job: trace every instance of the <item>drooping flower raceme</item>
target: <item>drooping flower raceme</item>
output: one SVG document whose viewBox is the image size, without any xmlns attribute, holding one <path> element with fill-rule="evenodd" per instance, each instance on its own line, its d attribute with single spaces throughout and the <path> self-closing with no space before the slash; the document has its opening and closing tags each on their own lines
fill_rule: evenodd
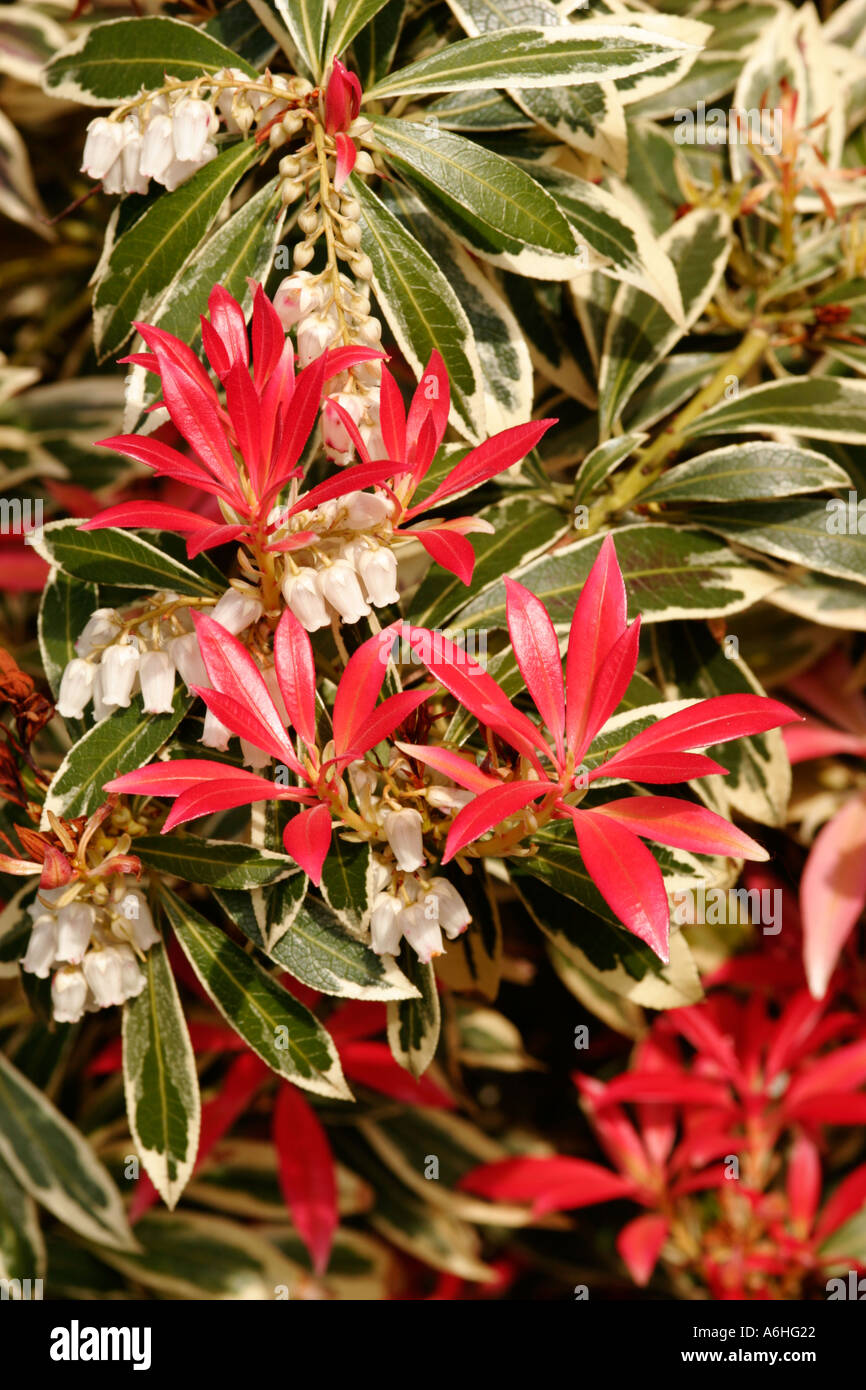
<svg viewBox="0 0 866 1390">
<path fill-rule="evenodd" d="M 147 983 L 140 964 L 148 950 L 160 940 L 145 893 L 137 881 L 141 874 L 141 861 L 129 852 L 132 840 L 128 830 L 133 823 L 128 811 L 117 808 L 117 798 L 111 797 L 87 820 L 63 822 L 50 812 L 48 833 L 18 826 L 17 836 L 31 858 L 2 854 L 0 866 L 5 873 L 40 876 L 37 894 L 27 911 L 33 925 L 20 968 L 40 979 L 51 979 L 52 1014 L 57 1022 L 78 1022 L 84 1013 L 120 1004 L 138 995 Z"/>
<path fill-rule="evenodd" d="M 63 671 L 56 710 L 65 718 L 80 718 L 92 699 L 97 722 L 119 708 L 127 708 L 140 690 L 144 713 L 172 712 L 176 672 L 187 687 L 201 684 L 206 677 L 190 612 L 190 599 L 172 593 L 158 592 L 148 602 L 135 605 L 124 617 L 115 609 L 96 609 L 75 642 L 76 655 Z M 242 633 L 261 617 L 262 605 L 256 598 L 232 586 L 215 603 L 211 613 L 229 632 Z"/>
</svg>

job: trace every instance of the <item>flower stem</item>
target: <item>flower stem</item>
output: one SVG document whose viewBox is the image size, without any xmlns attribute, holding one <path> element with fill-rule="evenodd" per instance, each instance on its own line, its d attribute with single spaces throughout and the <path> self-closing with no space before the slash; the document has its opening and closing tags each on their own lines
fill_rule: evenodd
<svg viewBox="0 0 866 1390">
<path fill-rule="evenodd" d="M 591 534 L 601 529 L 611 516 L 623 510 L 639 496 L 663 471 L 668 462 L 681 450 L 686 440 L 688 427 L 709 408 L 721 400 L 732 377 L 739 381 L 763 355 L 769 343 L 769 333 L 762 327 L 753 327 L 744 337 L 736 349 L 725 357 L 710 380 L 677 415 L 669 426 L 649 445 L 638 453 L 635 463 L 614 482 L 609 492 L 591 506 L 583 532 Z"/>
</svg>

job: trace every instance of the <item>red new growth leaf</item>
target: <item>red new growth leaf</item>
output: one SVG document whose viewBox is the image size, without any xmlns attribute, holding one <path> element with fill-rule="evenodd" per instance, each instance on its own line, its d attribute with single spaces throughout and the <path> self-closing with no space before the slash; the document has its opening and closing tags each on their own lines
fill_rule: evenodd
<svg viewBox="0 0 866 1390">
<path fill-rule="evenodd" d="M 286 851 L 305 871 L 317 887 L 321 881 L 322 870 L 331 842 L 331 819 L 329 810 L 325 805 L 320 804 L 310 809 L 299 812 L 290 820 L 283 833 L 283 841 Z"/>
<path fill-rule="evenodd" d="M 527 687 L 546 726 L 554 738 L 559 762 L 564 760 L 565 695 L 558 641 L 553 625 L 542 602 L 517 582 L 506 577 L 507 619 L 513 650 Z"/>
<path fill-rule="evenodd" d="M 278 1157 L 280 1184 L 295 1227 L 309 1252 L 316 1275 L 322 1275 L 326 1270 L 338 1221 L 335 1165 L 326 1134 L 315 1112 L 299 1090 L 288 1084 L 278 1090 L 274 1114 L 274 1139 Z"/>
</svg>

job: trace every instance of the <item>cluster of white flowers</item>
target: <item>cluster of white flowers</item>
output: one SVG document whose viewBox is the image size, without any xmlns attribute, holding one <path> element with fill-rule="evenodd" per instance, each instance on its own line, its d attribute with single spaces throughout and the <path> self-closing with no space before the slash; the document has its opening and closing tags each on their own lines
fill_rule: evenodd
<svg viewBox="0 0 866 1390">
<path fill-rule="evenodd" d="M 426 877 L 427 858 L 423 841 L 423 818 L 415 808 L 396 809 L 377 794 L 378 773 L 361 760 L 350 765 L 347 775 L 366 824 L 377 823 L 394 857 L 390 862 L 380 854 L 373 855 L 371 946 L 377 954 L 397 955 L 404 936 L 423 963 L 443 952 L 442 932 L 451 940 L 464 933 L 472 917 L 461 896 L 448 879 L 441 876 Z M 448 813 L 462 808 L 474 795 L 434 773 L 438 782 L 425 790 L 430 807 Z"/>
<path fill-rule="evenodd" d="M 176 672 L 188 687 L 209 685 L 188 605 L 178 594 L 157 594 L 134 624 L 124 622 L 117 610 L 105 608 L 94 611 L 74 645 L 78 655 L 64 668 L 56 709 L 65 718 L 80 718 L 92 698 L 97 722 L 119 708 L 128 708 L 134 695 L 140 690 L 145 713 L 164 713 L 172 711 Z M 212 616 L 235 636 L 260 618 L 263 606 L 255 599 L 229 588 L 212 608 Z"/>
<path fill-rule="evenodd" d="M 299 363 L 303 367 L 340 342 L 344 324 L 352 342 L 377 348 L 383 331 L 380 321 L 370 314 L 369 275 L 362 275 L 370 263 L 355 267 L 361 284 L 343 274 L 339 275 L 340 305 L 336 304 L 333 284 L 325 278 L 299 269 L 284 280 L 275 293 L 274 304 L 285 329 L 295 328 Z M 382 363 L 378 360 L 358 364 L 334 380 L 323 411 L 323 441 L 326 454 L 335 463 L 344 467 L 355 459 L 355 448 L 345 426 L 335 412 L 329 411 L 327 401 L 331 399 L 344 409 L 354 422 L 371 458 L 384 457 L 385 452 L 379 425 L 379 390 Z M 356 200 L 343 199 L 344 203 L 361 212 Z"/>
<path fill-rule="evenodd" d="M 75 1023 L 86 1013 L 117 1005 L 137 996 L 146 984 L 139 962 L 144 953 L 160 939 L 143 893 L 120 876 L 102 903 L 70 895 L 70 885 L 41 891 L 28 911 L 34 923 L 26 952 L 20 967 L 42 979 L 52 976 L 51 992 L 53 1017 L 60 1023 Z"/>
<path fill-rule="evenodd" d="M 395 877 L 391 866 L 377 859 L 375 866 L 375 887 L 370 924 L 372 949 L 379 955 L 397 955 L 404 937 L 423 963 L 444 952 L 442 933 L 454 940 L 465 931 L 472 918 L 463 899 L 448 879 L 438 875 L 428 879 L 417 873 L 402 872 Z M 406 845 L 414 837 L 415 828 L 399 818 L 419 816 L 414 810 L 392 811 L 394 842 L 400 843 L 405 835 Z"/>
<path fill-rule="evenodd" d="M 88 124 L 81 171 L 102 182 L 104 192 L 111 194 L 128 193 L 146 193 L 151 178 L 171 192 L 217 155 L 217 148 L 211 137 L 219 127 L 219 118 L 210 102 L 181 92 L 159 94 L 121 116 L 97 117 Z"/>
<path fill-rule="evenodd" d="M 309 633 L 329 625 L 334 615 L 351 624 L 370 614 L 371 609 L 398 602 L 396 557 L 391 547 L 392 527 L 392 505 L 383 494 L 357 491 L 321 505 L 313 511 L 298 513 L 285 523 L 285 535 L 311 531 L 317 538 L 307 547 L 285 554 L 281 588 L 286 603 Z M 279 524 L 283 516 L 278 510 L 272 517 Z M 274 534 L 281 538 L 283 531 L 278 529 Z"/>
</svg>

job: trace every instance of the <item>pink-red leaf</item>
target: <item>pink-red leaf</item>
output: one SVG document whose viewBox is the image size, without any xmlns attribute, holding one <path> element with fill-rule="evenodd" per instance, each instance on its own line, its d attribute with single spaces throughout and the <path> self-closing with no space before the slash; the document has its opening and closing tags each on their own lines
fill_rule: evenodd
<svg viewBox="0 0 866 1390">
<path fill-rule="evenodd" d="M 564 758 L 565 692 L 558 641 L 553 624 L 542 602 L 520 583 L 505 577 L 507 620 L 513 651 L 528 690 L 544 723 L 554 738 L 560 764 Z"/>
<path fill-rule="evenodd" d="M 311 643 L 308 634 L 290 609 L 286 609 L 277 626 L 274 637 L 274 657 L 278 685 L 292 724 L 310 751 L 316 747 L 316 675 Z"/>
<path fill-rule="evenodd" d="M 283 842 L 285 850 L 307 874 L 316 887 L 320 884 L 323 865 L 331 844 L 331 824 L 330 813 L 325 805 L 319 804 L 297 814 L 290 820 L 283 833 Z"/>
<path fill-rule="evenodd" d="M 596 809 L 596 813 L 611 818 L 641 836 L 663 844 L 703 854 L 712 854 L 756 860 L 768 860 L 768 854 L 756 841 L 722 817 L 701 806 L 672 797 L 652 795 L 627 797 L 608 802 Z"/>
<path fill-rule="evenodd" d="M 315 1274 L 322 1275 L 327 1267 L 338 1221 L 336 1178 L 334 1160 L 326 1134 L 314 1110 L 298 1089 L 287 1084 L 279 1087 L 274 1113 L 274 1141 L 277 1152 L 281 1188 L 292 1217 L 293 1224 L 310 1254 Z"/>
<path fill-rule="evenodd" d="M 655 859 L 633 832 L 615 822 L 592 811 L 580 809 L 573 816 L 578 845 L 587 870 L 605 901 L 626 928 L 643 941 L 666 963 L 669 958 L 669 908 L 661 871 Z"/>
<path fill-rule="evenodd" d="M 531 803 L 555 789 L 555 784 L 542 781 L 520 781 L 498 786 L 481 793 L 457 814 L 448 834 L 442 864 L 448 863 L 463 848 Z"/>
</svg>

